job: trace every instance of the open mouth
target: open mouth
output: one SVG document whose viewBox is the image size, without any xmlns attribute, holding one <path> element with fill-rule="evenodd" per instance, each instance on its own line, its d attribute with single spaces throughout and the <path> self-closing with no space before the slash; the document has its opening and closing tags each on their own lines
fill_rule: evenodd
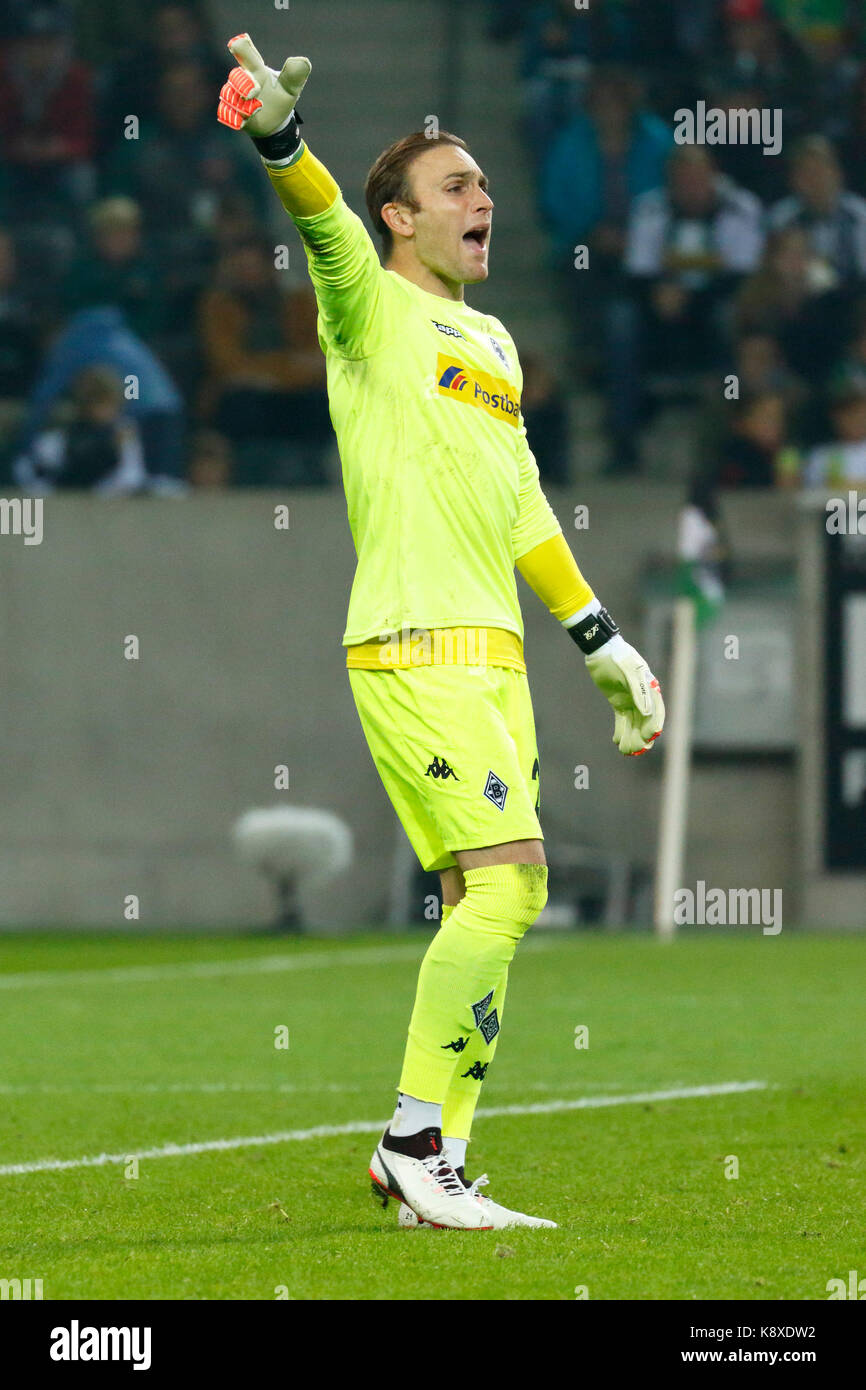
<svg viewBox="0 0 866 1390">
<path fill-rule="evenodd" d="M 469 231 L 464 235 L 463 240 L 473 242 L 480 248 L 485 248 L 489 237 L 489 227 L 480 227 Z"/>
</svg>

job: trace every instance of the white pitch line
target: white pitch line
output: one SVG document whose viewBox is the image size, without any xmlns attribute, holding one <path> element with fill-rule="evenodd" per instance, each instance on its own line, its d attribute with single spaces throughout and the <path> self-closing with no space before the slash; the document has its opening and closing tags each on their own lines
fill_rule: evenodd
<svg viewBox="0 0 866 1390">
<path fill-rule="evenodd" d="M 148 966 L 112 967 L 90 970 L 52 970 L 0 974 L 0 990 L 97 984 L 138 984 L 180 978 L 217 978 L 225 976 L 281 973 L 299 970 L 377 965 L 421 957 L 432 936 L 428 937 L 417 942 L 378 948 L 356 948 L 261 956 L 200 962 L 190 961 Z M 560 945 L 558 940 L 542 938 L 522 944 L 522 956 L 540 953 Z"/>
<path fill-rule="evenodd" d="M 65 988 L 70 985 L 91 984 L 137 984 L 176 978 L 213 978 L 232 975 L 281 973 L 301 970 L 369 964 L 378 965 L 421 956 L 424 942 L 393 947 L 341 950 L 240 958 L 233 960 L 167 963 L 163 965 L 121 967 L 90 970 L 61 970 L 12 973 L 0 976 L 0 990 L 51 986 Z"/>
<path fill-rule="evenodd" d="M 361 1121 L 338 1125 L 326 1125 L 257 1136 L 244 1136 L 182 1144 L 168 1144 L 153 1148 L 120 1154 L 99 1154 L 64 1160 L 48 1159 L 0 1166 L 0 1176 L 11 1176 L 31 1173 L 125 1164 L 132 1159 L 144 1160 L 168 1157 L 179 1157 L 348 1135 L 380 1132 L 388 1123 L 389 1118 L 375 1121 Z M 718 1096 L 765 1090 L 769 1084 L 763 1081 L 724 1083 L 622 1095 L 583 1097 L 577 1099 L 483 1108 L 477 1111 L 477 1118 L 555 1113 L 661 1101 Z"/>
<path fill-rule="evenodd" d="M 23 1084 L 0 1084 L 0 1096 L 62 1095 L 82 1097 L 88 1095 L 153 1095 L 186 1094 L 216 1095 L 245 1093 L 270 1094 L 316 1093 L 321 1092 L 337 1093 L 358 1092 L 358 1085 L 333 1083 L 316 1084 L 203 1082 L 199 1083 L 84 1083 L 76 1085 L 57 1085 L 49 1083 Z"/>
<path fill-rule="evenodd" d="M 132 1095 L 130 1096 L 181 1094 L 219 1095 L 228 1094 L 281 1094 L 356 1093 L 363 1089 L 358 1083 L 330 1083 L 314 1082 L 303 1084 L 291 1083 L 202 1082 L 156 1083 L 137 1082 L 95 1083 L 82 1082 L 73 1084 L 35 1083 L 0 1083 L 0 1096 L 18 1097 L 43 1096 Z M 545 1082 L 531 1082 L 520 1085 L 492 1086 L 487 1082 L 486 1095 L 501 1089 L 507 1091 L 553 1091 L 562 1089 L 561 1083 Z M 596 1089 L 615 1087 L 617 1082 L 583 1082 L 584 1087 Z"/>
</svg>

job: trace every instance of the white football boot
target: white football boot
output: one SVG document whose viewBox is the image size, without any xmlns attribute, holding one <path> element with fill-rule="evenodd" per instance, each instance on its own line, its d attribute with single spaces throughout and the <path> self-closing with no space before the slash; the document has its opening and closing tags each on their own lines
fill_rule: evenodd
<svg viewBox="0 0 866 1390">
<path fill-rule="evenodd" d="M 489 1184 L 487 1174 L 483 1174 L 469 1185 L 467 1191 L 475 1195 L 489 1218 L 494 1229 L 501 1229 L 520 1226 L 531 1227 L 557 1228 L 557 1223 L 546 1219 L 525 1214 L 508 1209 L 490 1198 L 478 1193 L 478 1188 Z"/>
<path fill-rule="evenodd" d="M 421 1159 L 408 1156 L 383 1147 L 380 1142 L 371 1158 L 369 1172 L 373 1182 L 373 1195 L 385 1207 L 390 1197 L 405 1205 L 419 1220 L 437 1228 L 485 1230 L 494 1227 L 486 1211 L 488 1205 L 462 1183 L 452 1167 L 446 1163 L 441 1153 L 432 1153 Z"/>
<path fill-rule="evenodd" d="M 557 1228 L 557 1223 L 510 1210 L 477 1191 L 480 1187 L 488 1185 L 489 1181 L 487 1174 L 483 1174 L 467 1186 L 466 1190 L 477 1197 L 487 1216 L 491 1229 L 503 1229 L 517 1227 L 536 1227 Z M 398 1223 L 406 1229 L 422 1228 L 431 1224 L 419 1218 L 407 1205 L 401 1205 L 398 1212 Z"/>
</svg>

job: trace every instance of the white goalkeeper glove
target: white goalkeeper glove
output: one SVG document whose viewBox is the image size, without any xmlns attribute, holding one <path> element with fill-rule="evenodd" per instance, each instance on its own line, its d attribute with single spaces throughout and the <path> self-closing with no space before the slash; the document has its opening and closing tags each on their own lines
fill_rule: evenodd
<svg viewBox="0 0 866 1390">
<path fill-rule="evenodd" d="M 230 40 L 227 46 L 239 64 L 230 73 L 220 93 L 218 121 L 233 129 L 242 129 L 257 140 L 269 137 L 289 126 L 298 100 L 311 71 L 311 64 L 306 57 L 288 57 L 279 73 L 268 66 L 246 32 Z"/>
<path fill-rule="evenodd" d="M 659 683 L 640 654 L 624 640 L 610 615 L 594 600 L 589 611 L 579 620 L 568 620 L 566 624 L 570 634 L 585 654 L 585 664 L 595 684 L 613 707 L 615 714 L 613 741 L 624 755 L 639 755 L 649 750 L 660 735 L 664 724 L 665 710 Z"/>
<path fill-rule="evenodd" d="M 647 751 L 662 732 L 665 711 L 659 683 L 640 654 L 617 633 L 600 651 L 585 657 L 586 666 L 595 684 L 608 700 L 615 711 L 614 742 L 624 755 L 639 755 Z"/>
</svg>

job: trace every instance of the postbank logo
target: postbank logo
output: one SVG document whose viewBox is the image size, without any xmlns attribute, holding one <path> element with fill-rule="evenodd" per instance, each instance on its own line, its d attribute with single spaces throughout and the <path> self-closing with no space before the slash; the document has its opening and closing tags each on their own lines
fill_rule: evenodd
<svg viewBox="0 0 866 1390">
<path fill-rule="evenodd" d="M 438 353 L 436 374 L 437 393 L 476 407 L 495 418 L 517 428 L 519 424 L 519 399 L 514 389 L 508 381 L 470 368 L 444 354 Z"/>
</svg>

